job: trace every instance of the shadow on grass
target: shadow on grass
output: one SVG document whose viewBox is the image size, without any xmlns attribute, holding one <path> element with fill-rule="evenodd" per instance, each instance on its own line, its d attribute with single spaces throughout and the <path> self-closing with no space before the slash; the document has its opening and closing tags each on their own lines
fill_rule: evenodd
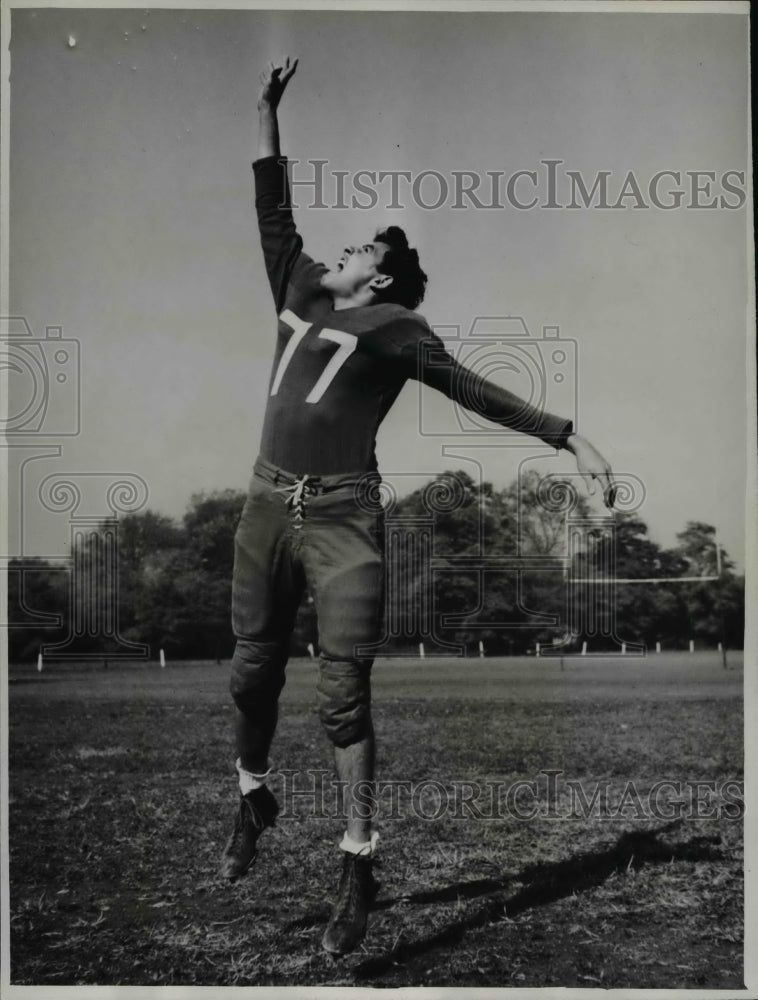
<svg viewBox="0 0 758 1000">
<path fill-rule="evenodd" d="M 719 843 L 719 837 L 697 837 L 685 842 L 671 844 L 660 841 L 661 836 L 680 826 L 679 820 L 657 830 L 622 834 L 616 844 L 603 851 L 587 852 L 560 862 L 529 865 L 516 876 L 503 876 L 458 883 L 436 890 L 422 891 L 378 902 L 373 909 L 386 909 L 398 904 L 427 904 L 453 902 L 464 899 L 482 899 L 482 904 L 434 934 L 401 944 L 386 954 L 370 957 L 353 968 L 354 975 L 359 978 L 379 975 L 397 965 L 442 946 L 448 947 L 461 941 L 468 932 L 505 916 L 512 918 L 527 910 L 548 904 L 599 885 L 616 872 L 629 869 L 638 870 L 646 865 L 683 861 L 720 860 L 724 855 L 712 845 Z M 508 897 L 507 890 L 515 882 L 526 883 L 523 888 Z"/>
</svg>

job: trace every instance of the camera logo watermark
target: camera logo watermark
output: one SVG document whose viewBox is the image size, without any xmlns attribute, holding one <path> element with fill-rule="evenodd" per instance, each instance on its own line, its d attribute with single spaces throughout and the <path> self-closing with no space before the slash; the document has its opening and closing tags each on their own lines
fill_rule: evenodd
<svg viewBox="0 0 758 1000">
<path fill-rule="evenodd" d="M 79 435 L 81 425 L 80 374 L 80 345 L 78 340 L 64 337 L 61 327 L 47 326 L 44 338 L 36 338 L 24 317 L 13 317 L 6 320 L 7 331 L 0 345 L 0 367 L 7 372 L 7 395 L 6 412 L 0 415 L 0 427 L 7 436 L 26 435 L 63 437 Z"/>
<path fill-rule="evenodd" d="M 7 387 L 4 410 L 0 415 L 3 436 L 0 445 L 14 465 L 8 488 L 11 551 L 0 555 L 0 560 L 17 578 L 18 607 L 9 608 L 3 623 L 7 628 L 34 628 L 59 631 L 65 623 L 68 633 L 59 641 L 40 644 L 40 655 L 54 659 L 146 658 L 150 650 L 145 644 L 126 641 L 119 633 L 119 568 L 118 515 L 141 509 L 147 501 L 148 489 L 143 479 L 132 473 L 62 472 L 46 475 L 34 490 L 34 476 L 40 460 L 61 459 L 63 446 L 52 441 L 79 436 L 82 426 L 80 342 L 64 335 L 61 326 L 46 326 L 44 338 L 35 336 L 25 316 L 0 317 L 0 371 Z M 51 571 L 65 572 L 69 578 L 67 615 L 46 613 L 32 607 L 27 597 L 34 575 Z M 68 555 L 30 554 L 35 524 L 39 529 L 41 516 L 68 514 Z"/>
<path fill-rule="evenodd" d="M 430 409 L 430 398 L 422 392 L 419 396 L 419 429 L 424 436 L 444 438 L 451 443 L 479 435 L 516 447 L 534 447 L 535 441 L 528 436 L 538 432 L 543 413 L 551 412 L 576 422 L 578 377 L 576 340 L 561 337 L 559 326 L 543 326 L 540 337 L 533 336 L 522 316 L 476 316 L 465 333 L 460 326 L 435 326 L 434 330 L 445 350 L 440 349 L 433 341 L 423 345 L 418 359 L 419 373 L 450 370 L 455 400 L 445 415 Z M 485 415 L 485 382 L 495 382 L 524 401 L 507 426 L 496 424 Z M 457 364 L 453 369 L 450 365 L 451 356 Z"/>
</svg>

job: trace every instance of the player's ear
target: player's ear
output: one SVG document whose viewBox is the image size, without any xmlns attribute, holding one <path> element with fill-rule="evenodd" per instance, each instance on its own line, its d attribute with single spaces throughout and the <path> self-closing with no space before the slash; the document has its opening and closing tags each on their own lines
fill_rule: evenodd
<svg viewBox="0 0 758 1000">
<path fill-rule="evenodd" d="M 369 287 L 374 291 L 384 290 L 393 282 L 393 276 L 386 274 L 378 274 L 373 277 L 369 283 Z"/>
</svg>

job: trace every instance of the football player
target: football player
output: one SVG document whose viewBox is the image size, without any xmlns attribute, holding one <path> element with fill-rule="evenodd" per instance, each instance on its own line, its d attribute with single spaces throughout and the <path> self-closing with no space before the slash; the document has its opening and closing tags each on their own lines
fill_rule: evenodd
<svg viewBox="0 0 758 1000">
<path fill-rule="evenodd" d="M 254 163 L 257 214 L 266 269 L 279 319 L 260 450 L 235 539 L 233 626 L 237 641 L 232 665 L 231 692 L 236 704 L 236 739 L 240 797 L 234 830 L 223 852 L 222 875 L 234 880 L 255 861 L 260 834 L 276 820 L 278 804 L 267 786 L 269 756 L 295 615 L 306 585 L 315 602 L 320 648 L 318 691 L 320 720 L 334 748 L 336 773 L 344 786 L 345 833 L 340 845 L 344 857 L 336 904 L 322 941 L 325 950 L 338 955 L 352 950 L 366 935 L 367 915 L 377 889 L 372 866 L 377 843 L 365 797 L 374 775 L 374 739 L 370 710 L 371 658 L 356 654 L 378 638 L 383 606 L 382 510 L 365 502 L 366 491 L 378 483 L 375 444 L 377 429 L 408 379 L 418 379 L 466 406 L 475 400 L 478 413 L 507 428 L 522 426 L 551 446 L 572 451 L 581 474 L 602 481 L 607 506 L 613 503 L 611 467 L 589 443 L 574 432 L 571 421 L 530 407 L 525 401 L 458 365 L 416 310 L 424 296 L 427 279 L 402 229 L 394 225 L 345 249 L 332 269 L 306 255 L 293 220 L 285 159 L 280 154 L 277 108 L 298 63 L 289 58 L 267 67 L 260 77 L 258 157 Z"/>
</svg>

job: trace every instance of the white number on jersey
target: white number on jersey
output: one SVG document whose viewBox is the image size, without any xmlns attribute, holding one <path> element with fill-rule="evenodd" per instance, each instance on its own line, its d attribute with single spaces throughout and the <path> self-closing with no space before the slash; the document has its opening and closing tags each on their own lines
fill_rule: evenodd
<svg viewBox="0 0 758 1000">
<path fill-rule="evenodd" d="M 355 335 L 340 331 L 324 328 L 318 336 L 322 339 L 331 340 L 339 345 L 337 350 L 331 357 L 311 391 L 306 398 L 305 403 L 317 403 L 349 356 L 356 350 L 358 339 Z M 281 356 L 272 385 L 270 396 L 276 395 L 285 372 L 297 348 L 305 335 L 313 324 L 306 323 L 290 310 L 286 308 L 279 318 L 292 328 L 293 332 Z"/>
</svg>

